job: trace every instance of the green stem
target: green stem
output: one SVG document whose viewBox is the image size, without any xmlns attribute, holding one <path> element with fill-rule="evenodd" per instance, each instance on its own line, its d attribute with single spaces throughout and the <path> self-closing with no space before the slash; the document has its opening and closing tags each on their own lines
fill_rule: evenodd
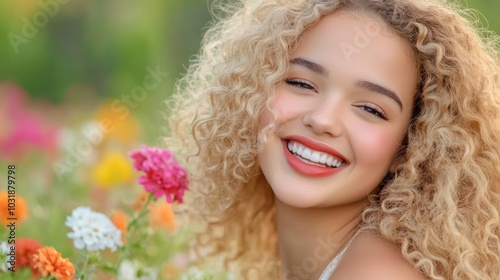
<svg viewBox="0 0 500 280">
<path fill-rule="evenodd" d="M 150 193 L 146 201 L 138 213 L 127 226 L 127 234 L 124 236 L 127 241 L 121 250 L 122 252 L 119 257 L 116 268 L 117 268 L 117 272 L 118 270 L 122 261 L 127 257 L 128 257 L 130 244 L 132 243 L 132 238 L 134 235 L 138 227 L 139 222 L 143 217 L 147 215 L 149 211 L 148 208 L 149 204 L 154 200 L 154 194 Z"/>
<path fill-rule="evenodd" d="M 85 279 L 86 273 L 87 268 L 90 261 L 90 254 L 86 249 L 85 251 L 85 260 L 80 271 L 78 273 L 76 278 L 79 279 Z"/>
<path fill-rule="evenodd" d="M 137 223 L 149 212 L 148 207 L 151 201 L 153 201 L 154 195 L 150 194 L 147 199 L 140 211 L 128 225 L 127 228 L 128 235 L 127 233 L 126 237 L 127 239 L 131 238 L 137 229 Z"/>
</svg>

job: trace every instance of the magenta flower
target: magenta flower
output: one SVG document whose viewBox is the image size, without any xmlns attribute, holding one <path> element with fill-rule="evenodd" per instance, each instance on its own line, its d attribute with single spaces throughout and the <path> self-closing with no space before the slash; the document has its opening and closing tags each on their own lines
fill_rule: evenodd
<svg viewBox="0 0 500 280">
<path fill-rule="evenodd" d="M 175 159 L 172 152 L 159 148 L 143 146 L 139 149 L 131 152 L 130 155 L 134 162 L 134 168 L 139 171 L 146 173 L 139 178 L 139 183 L 143 185 L 146 191 L 154 194 L 155 198 L 158 198 L 165 195 L 168 203 L 175 201 L 182 203 L 185 190 L 187 190 L 189 182 L 187 178 L 187 172 Z"/>
<path fill-rule="evenodd" d="M 41 151 L 50 156 L 55 156 L 57 152 L 57 136 L 58 128 L 54 125 L 45 120 L 41 114 L 36 112 L 29 105 L 29 99 L 28 94 L 15 84 L 11 83 L 0 83 L 0 158 L 23 158 L 29 149 Z M 50 107 L 46 106 L 45 110 L 50 112 Z"/>
</svg>

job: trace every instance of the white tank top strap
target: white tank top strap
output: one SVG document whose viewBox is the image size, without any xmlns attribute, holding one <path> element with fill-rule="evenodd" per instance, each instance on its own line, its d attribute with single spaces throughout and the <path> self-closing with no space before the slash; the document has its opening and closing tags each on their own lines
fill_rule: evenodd
<svg viewBox="0 0 500 280">
<path fill-rule="evenodd" d="M 337 267 L 342 257 L 345 253 L 353 241 L 360 231 L 359 228 L 351 237 L 349 240 L 337 254 L 330 262 L 326 267 L 323 272 L 320 276 L 318 280 L 329 280 L 333 273 Z"/>
</svg>

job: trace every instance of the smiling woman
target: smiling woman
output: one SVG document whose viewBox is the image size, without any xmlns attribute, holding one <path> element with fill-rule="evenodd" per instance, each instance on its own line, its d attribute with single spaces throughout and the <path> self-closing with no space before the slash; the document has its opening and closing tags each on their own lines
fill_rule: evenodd
<svg viewBox="0 0 500 280">
<path fill-rule="evenodd" d="M 375 17 L 357 11 L 341 10 L 324 17 L 306 33 L 291 54 L 291 65 L 284 82 L 279 86 L 271 107 L 278 119 L 277 130 L 270 134 L 258 158 L 260 167 L 276 198 L 275 203 L 279 252 L 283 274 L 293 278 L 300 275 L 291 269 L 314 253 L 315 247 L 310 245 L 317 237 L 330 236 L 334 243 L 328 258 L 307 267 L 308 279 L 317 279 L 327 264 L 358 229 L 363 211 L 369 203 L 370 195 L 374 193 L 387 173 L 394 173 L 400 163 L 397 156 L 412 115 L 418 76 L 414 55 L 408 52 L 409 44 Z M 352 263 L 361 264 L 366 259 L 366 265 L 373 265 L 382 257 L 387 260 L 391 252 L 378 251 L 378 256 L 365 257 L 368 253 L 351 249 L 343 260 L 334 279 L 373 278 L 374 270 L 340 270 Z M 342 54 L 342 44 L 355 40 L 355 31 L 369 25 L 376 26 L 380 33 L 372 36 L 369 43 L 357 55 L 349 57 Z M 419 274 L 393 269 L 381 272 L 380 277 L 385 280 L 390 275 L 406 279 Z M 273 120 L 268 111 L 261 115 L 261 126 L 266 126 Z M 350 247 L 355 248 L 361 238 L 368 238 L 365 233 L 350 242 Z M 333 273 L 333 268 L 327 273 L 323 273 L 322 280 Z M 334 166 L 325 164 L 330 159 Z"/>
<path fill-rule="evenodd" d="M 481 40 L 478 31 L 450 5 L 440 1 L 367 0 L 293 1 L 239 1 L 208 30 L 201 53 L 177 87 L 170 116 L 172 136 L 166 137 L 169 145 L 185 155 L 192 184 L 190 193 L 186 194 L 187 215 L 202 224 L 193 246 L 200 262 L 214 255 L 221 257 L 228 268 L 244 279 L 496 279 L 500 276 L 500 212 L 500 105 L 498 53 L 493 46 L 496 39 Z"/>
<path fill-rule="evenodd" d="M 368 201 L 368 196 L 378 185 L 387 172 L 395 172 L 395 156 L 400 147 L 410 120 L 417 83 L 417 71 L 413 57 L 405 51 L 407 43 L 384 25 L 378 28 L 388 34 L 375 36 L 362 52 L 348 60 L 341 51 L 342 43 L 355 40 L 352 31 L 369 24 L 379 24 L 376 19 L 361 16 L 360 12 L 348 12 L 340 11 L 325 17 L 309 30 L 292 54 L 291 66 L 284 82 L 278 87 L 276 96 L 271 106 L 279 121 L 277 130 L 271 134 L 259 157 L 259 164 L 278 201 L 304 208 L 321 207 L 335 217 L 335 206 L 356 202 L 352 216 L 345 215 L 347 221 L 359 216 Z M 322 155 L 325 159 L 329 154 L 340 166 L 334 168 L 319 164 Z M 268 112 L 263 112 L 261 124 L 266 127 L 271 119 Z M 287 149 L 289 144 L 305 148 L 294 152 Z M 372 90 L 393 87 L 398 95 L 389 90 Z M 278 208 L 278 226 L 281 212 Z M 385 54 L 379 54 L 380 49 L 384 49 Z"/>
</svg>

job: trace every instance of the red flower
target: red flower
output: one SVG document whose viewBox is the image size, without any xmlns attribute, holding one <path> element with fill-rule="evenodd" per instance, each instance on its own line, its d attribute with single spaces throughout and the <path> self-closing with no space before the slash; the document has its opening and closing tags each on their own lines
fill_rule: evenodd
<svg viewBox="0 0 500 280">
<path fill-rule="evenodd" d="M 33 256 L 37 253 L 37 250 L 43 245 L 37 241 L 30 238 L 18 238 L 16 241 L 15 251 L 16 257 L 16 266 L 21 267 L 29 267 L 35 274 L 37 271 L 34 266 Z"/>
<path fill-rule="evenodd" d="M 136 170 L 145 172 L 146 173 L 139 178 L 139 183 L 143 185 L 146 191 L 154 194 L 155 198 L 159 198 L 165 194 L 167 202 L 176 201 L 182 203 L 182 199 L 185 191 L 188 187 L 187 171 L 175 160 L 172 152 L 162 149 L 144 146 L 139 149 L 130 153 L 130 155 L 134 161 L 134 167 Z"/>
</svg>

